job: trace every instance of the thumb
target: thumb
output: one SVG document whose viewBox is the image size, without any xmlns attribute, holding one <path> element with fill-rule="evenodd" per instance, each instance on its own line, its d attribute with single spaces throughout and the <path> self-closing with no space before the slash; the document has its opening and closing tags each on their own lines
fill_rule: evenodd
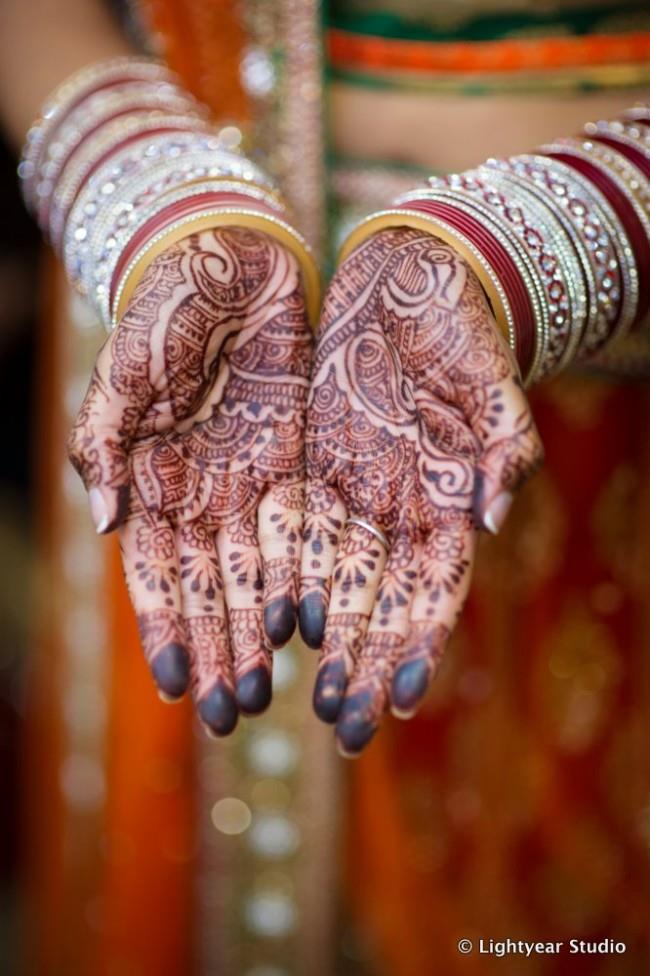
<svg viewBox="0 0 650 976">
<path fill-rule="evenodd" d="M 117 364 L 115 352 L 115 332 L 99 353 L 85 398 L 68 439 L 68 457 L 80 475 L 88 492 L 91 513 L 97 533 L 109 533 L 124 521 L 128 510 L 130 482 L 129 449 L 143 414 L 153 399 L 153 390 L 147 376 L 136 376 Z"/>
<path fill-rule="evenodd" d="M 520 397 L 512 395 L 504 419 L 507 429 L 500 432 L 501 436 L 491 436 L 484 441 L 484 450 L 477 464 L 474 490 L 473 505 L 474 518 L 479 525 L 494 534 L 499 532 L 507 516 L 516 492 L 526 479 L 532 475 L 543 461 L 543 450 L 541 441 L 525 397 L 521 392 Z"/>
</svg>

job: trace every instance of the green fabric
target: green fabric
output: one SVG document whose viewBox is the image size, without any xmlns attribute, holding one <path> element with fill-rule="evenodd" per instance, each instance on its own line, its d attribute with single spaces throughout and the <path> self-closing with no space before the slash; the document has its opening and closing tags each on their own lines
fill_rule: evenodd
<svg viewBox="0 0 650 976">
<path fill-rule="evenodd" d="M 349 0 L 329 0 L 327 17 L 328 25 L 354 33 L 399 39 L 425 41 L 484 41 L 516 36 L 549 36 L 584 35 L 601 32 L 624 32 L 647 29 L 650 24 L 650 13 L 647 2 L 639 0 L 586 7 L 562 5 L 556 9 L 534 9 L 532 2 L 529 10 L 521 10 L 521 4 L 513 3 L 510 10 L 503 10 L 504 4 L 494 4 L 491 12 L 489 2 L 476 5 L 455 3 L 451 8 L 448 1 L 438 4 L 434 1 L 426 4 L 411 3 L 394 12 L 381 9 L 382 4 L 377 4 L 374 10 L 372 3 Z"/>
</svg>

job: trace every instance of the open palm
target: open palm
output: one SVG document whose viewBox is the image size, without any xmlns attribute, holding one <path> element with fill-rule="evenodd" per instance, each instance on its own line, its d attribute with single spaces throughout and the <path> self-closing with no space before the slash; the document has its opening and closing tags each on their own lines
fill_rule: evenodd
<svg viewBox="0 0 650 976">
<path fill-rule="evenodd" d="M 512 492 L 541 459 L 541 449 L 513 359 L 498 332 L 477 279 L 451 248 L 429 235 L 405 229 L 382 232 L 358 248 L 339 269 L 326 296 L 312 379 L 307 422 L 307 488 L 300 607 L 301 630 L 307 643 L 323 649 L 313 700 L 317 715 L 335 724 L 343 753 L 357 754 L 371 737 L 389 703 L 399 715 L 411 714 L 423 695 L 465 599 L 470 580 L 477 528 L 499 519 Z M 380 530 L 389 547 L 363 523 Z"/>
<path fill-rule="evenodd" d="M 174 699 L 191 683 L 201 719 L 214 732 L 225 735 L 235 727 L 239 710 L 251 714 L 264 710 L 271 698 L 271 649 L 286 643 L 295 626 L 303 499 L 303 439 L 311 344 L 298 268 L 292 256 L 267 236 L 239 228 L 194 234 L 159 257 L 146 272 L 120 324 L 100 352 L 88 392 L 70 439 L 70 455 L 90 492 L 92 509 L 100 532 L 119 527 L 124 568 L 145 652 L 160 691 Z"/>
</svg>

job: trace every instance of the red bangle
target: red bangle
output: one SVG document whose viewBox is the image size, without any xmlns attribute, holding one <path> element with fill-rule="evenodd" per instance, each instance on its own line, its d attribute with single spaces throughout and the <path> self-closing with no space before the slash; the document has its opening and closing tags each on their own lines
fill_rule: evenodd
<svg viewBox="0 0 650 976">
<path fill-rule="evenodd" d="M 562 162 L 578 171 L 597 187 L 613 208 L 626 231 L 635 255 L 639 278 L 639 303 L 636 315 L 631 328 L 636 328 L 643 321 L 650 306 L 650 247 L 645 230 L 632 206 L 620 189 L 602 170 L 590 162 L 568 153 L 550 152 L 543 154 Z M 618 322 L 618 317 L 612 324 L 613 332 Z M 619 152 L 622 148 L 618 144 L 613 147 Z M 622 299 L 618 311 L 623 307 Z M 623 283 L 621 279 L 621 291 L 623 291 Z"/>
<path fill-rule="evenodd" d="M 497 276 L 508 298 L 513 314 L 516 330 L 516 340 L 515 353 L 523 378 L 527 377 L 533 362 L 535 342 L 535 324 L 534 311 L 520 273 L 507 251 L 486 227 L 473 217 L 449 204 L 438 201 L 424 199 L 411 201 L 396 209 L 417 210 L 443 220 L 462 233 L 478 248 Z"/>
</svg>

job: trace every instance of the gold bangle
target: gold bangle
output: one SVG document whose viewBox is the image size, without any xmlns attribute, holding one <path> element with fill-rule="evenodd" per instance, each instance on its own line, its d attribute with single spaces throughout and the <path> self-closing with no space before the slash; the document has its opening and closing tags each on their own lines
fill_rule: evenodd
<svg viewBox="0 0 650 976">
<path fill-rule="evenodd" d="M 368 217 L 355 227 L 344 241 L 339 251 L 338 259 L 339 263 L 346 259 L 353 250 L 375 233 L 387 228 L 410 227 L 438 237 L 453 248 L 467 263 L 476 275 L 487 297 L 498 326 L 511 347 L 514 348 L 515 334 L 515 323 L 507 296 L 499 280 L 485 258 L 465 236 L 444 221 L 417 211 L 397 209 L 378 212 Z"/>
<path fill-rule="evenodd" d="M 320 307 L 320 274 L 308 244 L 292 226 L 279 218 L 252 209 L 225 207 L 206 211 L 180 219 L 157 234 L 137 252 L 122 274 L 117 287 L 112 305 L 111 328 L 115 327 L 121 319 L 137 286 L 154 260 L 168 248 L 191 234 L 226 226 L 249 227 L 260 231 L 275 239 L 290 251 L 298 261 L 304 285 L 306 306 L 310 324 L 314 330 L 318 322 Z"/>
</svg>

